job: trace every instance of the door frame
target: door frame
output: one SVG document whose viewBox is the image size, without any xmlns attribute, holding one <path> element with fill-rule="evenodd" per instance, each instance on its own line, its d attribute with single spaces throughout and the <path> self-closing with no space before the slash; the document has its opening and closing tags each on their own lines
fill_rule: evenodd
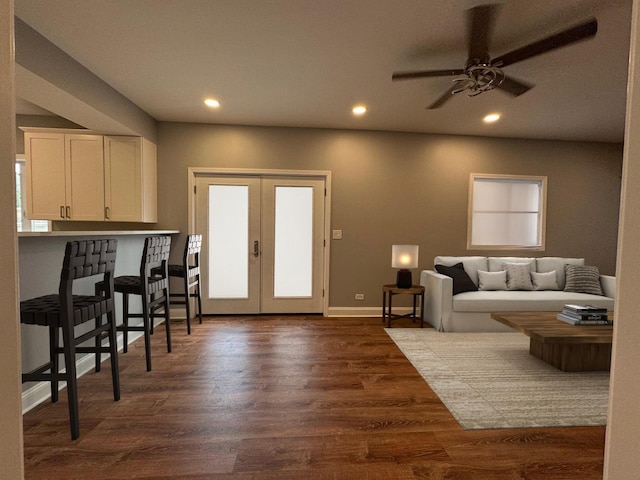
<svg viewBox="0 0 640 480">
<path fill-rule="evenodd" d="M 329 302 L 329 279 L 330 255 L 331 197 L 331 171 L 307 170 L 265 169 L 198 167 L 188 167 L 188 232 L 194 232 L 196 221 L 196 213 L 195 188 L 197 176 L 252 176 L 275 177 L 310 177 L 323 179 L 325 184 L 324 227 L 323 289 L 323 316 L 328 316 Z"/>
</svg>

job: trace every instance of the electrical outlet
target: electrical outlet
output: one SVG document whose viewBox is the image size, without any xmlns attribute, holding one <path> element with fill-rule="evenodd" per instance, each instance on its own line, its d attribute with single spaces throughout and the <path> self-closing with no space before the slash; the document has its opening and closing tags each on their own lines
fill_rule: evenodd
<svg viewBox="0 0 640 480">
<path fill-rule="evenodd" d="M 332 231 L 332 239 L 334 240 L 338 240 L 342 239 L 342 230 L 338 229 Z"/>
<path fill-rule="evenodd" d="M 360 293 L 356 293 L 355 296 L 355 300 L 364 300 L 365 296 L 364 294 Z"/>
</svg>

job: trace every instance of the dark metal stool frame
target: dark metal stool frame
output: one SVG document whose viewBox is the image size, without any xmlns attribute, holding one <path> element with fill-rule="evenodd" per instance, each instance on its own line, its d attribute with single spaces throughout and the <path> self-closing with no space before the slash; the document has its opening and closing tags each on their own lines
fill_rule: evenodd
<svg viewBox="0 0 640 480">
<path fill-rule="evenodd" d="M 170 305 L 185 305 L 186 309 L 187 333 L 191 334 L 191 321 L 190 298 L 196 298 L 198 311 L 199 323 L 202 324 L 202 311 L 201 298 L 200 275 L 200 262 L 199 258 L 202 244 L 202 235 L 192 234 L 187 236 L 184 249 L 182 265 L 174 264 L 170 264 L 168 269 L 170 277 L 179 277 L 183 279 L 183 292 L 177 293 L 170 293 Z M 194 292 L 190 291 L 195 288 Z"/>
<path fill-rule="evenodd" d="M 67 381 L 67 389 L 71 435 L 72 440 L 79 438 L 79 421 L 77 392 L 76 353 L 95 353 L 97 358 L 103 353 L 110 353 L 114 401 L 120 400 L 120 392 L 115 324 L 114 291 L 114 281 L 113 274 L 115 267 L 117 243 L 115 239 L 67 242 L 66 246 L 58 293 L 25 300 L 20 303 L 20 323 L 48 326 L 50 358 L 48 362 L 22 375 L 22 382 L 39 381 L 49 381 L 51 385 L 51 394 L 52 404 L 58 401 L 58 382 L 62 380 Z M 80 279 L 102 274 L 103 294 L 92 296 L 73 294 L 73 281 Z M 76 337 L 74 327 L 89 321 L 95 318 L 95 328 Z M 65 373 L 59 371 L 59 354 L 64 354 L 65 364 Z M 95 346 L 78 346 L 91 338 L 95 338 Z M 62 329 L 63 347 L 59 347 L 59 329 Z M 109 346 L 102 346 L 101 339 L 106 336 L 109 340 Z M 107 317 L 106 323 L 102 323 L 103 314 Z"/>
<path fill-rule="evenodd" d="M 115 328 L 123 333 L 123 353 L 128 352 L 128 331 L 140 331 L 144 333 L 146 364 L 146 370 L 151 372 L 151 354 L 150 335 L 154 332 L 155 317 L 164 317 L 167 341 L 167 351 L 171 352 L 171 338 L 170 323 L 168 261 L 170 252 L 171 240 L 170 236 L 151 236 L 145 238 L 140 267 L 140 272 L 139 276 L 131 275 L 119 276 L 114 279 L 114 291 L 122 294 L 123 323 Z M 129 295 L 140 295 L 142 300 L 142 313 L 129 313 Z M 143 318 L 143 325 L 129 325 L 129 318 Z M 101 288 L 101 285 L 96 285 L 96 289 Z M 156 313 L 162 308 L 162 313 Z"/>
</svg>

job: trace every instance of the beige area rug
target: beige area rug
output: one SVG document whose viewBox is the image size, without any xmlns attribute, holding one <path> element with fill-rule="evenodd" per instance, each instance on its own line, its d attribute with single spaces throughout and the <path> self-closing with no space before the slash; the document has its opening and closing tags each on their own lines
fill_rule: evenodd
<svg viewBox="0 0 640 480">
<path fill-rule="evenodd" d="M 609 372 L 568 373 L 560 371 L 529 354 L 529 338 L 519 333 L 443 333 L 430 329 L 395 329 L 386 329 L 386 331 L 464 429 L 480 429 L 559 426 L 589 426 L 606 424 L 608 402 Z"/>
</svg>

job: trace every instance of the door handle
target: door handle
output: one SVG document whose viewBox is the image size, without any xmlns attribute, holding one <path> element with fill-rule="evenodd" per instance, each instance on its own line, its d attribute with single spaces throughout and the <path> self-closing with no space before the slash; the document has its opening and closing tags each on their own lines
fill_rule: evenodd
<svg viewBox="0 0 640 480">
<path fill-rule="evenodd" d="M 65 208 L 66 214 L 66 218 L 71 218 L 70 211 L 71 207 L 70 206 L 66 206 Z"/>
<path fill-rule="evenodd" d="M 108 207 L 105 207 L 105 217 L 107 220 L 110 219 L 110 207 L 106 206 Z"/>
<path fill-rule="evenodd" d="M 254 257 L 258 257 L 259 255 L 259 243 L 258 241 L 254 241 L 254 245 L 253 252 Z"/>
<path fill-rule="evenodd" d="M 62 204 L 60 207 L 60 217 L 64 219 L 65 217 L 64 207 Z"/>
</svg>

